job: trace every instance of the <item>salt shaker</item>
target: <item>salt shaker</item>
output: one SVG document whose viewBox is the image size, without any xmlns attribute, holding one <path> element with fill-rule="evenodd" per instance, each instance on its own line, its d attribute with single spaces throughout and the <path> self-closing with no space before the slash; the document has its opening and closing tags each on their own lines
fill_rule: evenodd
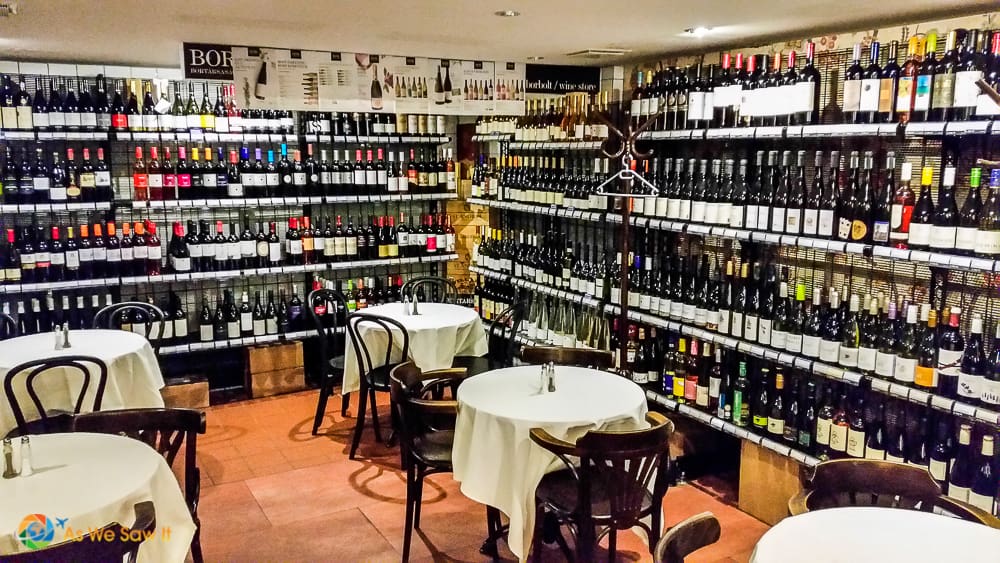
<svg viewBox="0 0 1000 563">
<path fill-rule="evenodd" d="M 30 438 L 27 436 L 21 436 L 20 453 L 21 457 L 20 464 L 20 475 L 23 477 L 31 476 L 33 473 L 33 462 L 31 452 Z"/>
<path fill-rule="evenodd" d="M 54 349 L 58 351 L 63 348 L 63 337 L 61 327 L 61 325 L 56 325 L 53 332 L 54 336 Z"/>
<path fill-rule="evenodd" d="M 403 312 L 404 316 L 408 316 L 411 314 L 410 307 L 410 303 L 409 296 L 405 295 L 404 294 L 402 303 L 403 307 Z"/>
</svg>

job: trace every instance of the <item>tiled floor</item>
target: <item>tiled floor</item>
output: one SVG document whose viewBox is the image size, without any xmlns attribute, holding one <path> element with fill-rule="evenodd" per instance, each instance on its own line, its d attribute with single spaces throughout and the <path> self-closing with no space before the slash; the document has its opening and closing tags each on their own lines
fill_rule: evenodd
<svg viewBox="0 0 1000 563">
<path fill-rule="evenodd" d="M 319 562 L 399 561 L 404 517 L 405 483 L 397 451 L 376 443 L 370 430 L 366 430 L 356 461 L 347 457 L 354 420 L 354 404 L 346 420 L 339 415 L 339 396 L 331 399 L 326 422 L 316 438 L 310 434 L 317 392 L 311 391 L 284 396 L 209 408 L 207 434 L 199 440 L 199 457 L 203 472 L 203 486 L 199 511 L 203 528 L 202 543 L 207 562 Z M 485 536 L 485 508 L 465 498 L 449 474 L 432 476 L 426 480 L 420 530 L 415 532 L 410 561 L 488 561 L 477 551 Z M 693 563 L 746 562 L 754 545 L 767 526 L 693 486 L 672 487 L 665 500 L 667 525 L 708 509 L 717 515 L 722 525 L 722 540 L 688 559 Z M 620 535 L 619 552 L 621 561 L 650 561 L 650 557 L 639 537 L 628 532 Z M 560 561 L 558 550 L 546 550 L 541 560 Z M 503 552 L 506 561 L 514 559 L 508 550 Z"/>
</svg>

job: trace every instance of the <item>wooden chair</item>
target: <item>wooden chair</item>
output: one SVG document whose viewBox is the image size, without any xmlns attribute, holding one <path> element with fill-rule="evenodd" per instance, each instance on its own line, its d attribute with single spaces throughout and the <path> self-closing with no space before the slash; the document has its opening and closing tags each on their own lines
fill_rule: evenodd
<svg viewBox="0 0 1000 563">
<path fill-rule="evenodd" d="M 69 540 L 46 548 L 9 555 L 0 555 L 0 563 L 97 563 L 118 562 L 135 563 L 140 546 L 147 537 L 152 541 L 164 541 L 156 536 L 155 507 L 151 501 L 145 501 L 134 505 L 135 521 L 133 525 L 127 528 L 117 523 L 112 523 L 97 530 L 93 535 L 86 530 L 82 530 L 83 535 L 79 541 Z"/>
<path fill-rule="evenodd" d="M 347 299 L 341 292 L 329 289 L 319 289 L 311 292 L 307 298 L 310 319 L 318 333 L 322 360 L 322 378 L 320 384 L 320 393 L 311 434 L 316 435 L 323 418 L 328 400 L 333 393 L 334 380 L 338 374 L 343 374 L 344 366 L 344 354 L 334 355 L 339 343 L 340 334 L 346 324 L 346 317 L 340 316 L 340 311 L 347 312 Z M 342 392 L 341 413 L 345 417 L 349 403 L 349 396 Z"/>
<path fill-rule="evenodd" d="M 592 367 L 596 369 L 607 370 L 613 366 L 613 355 L 606 351 L 548 346 L 527 346 L 521 349 L 521 360 L 529 364 L 543 364 L 551 361 L 558 365 L 565 365 L 583 367 Z"/>
<path fill-rule="evenodd" d="M 382 442 L 376 404 L 376 391 L 390 392 L 389 374 L 393 367 L 407 361 L 409 354 L 409 336 L 404 326 L 393 319 L 365 313 L 354 313 L 347 318 L 347 328 L 357 359 L 360 383 L 358 412 L 349 457 L 354 458 L 364 427 L 366 403 L 370 403 L 372 422 L 377 442 Z M 380 365 L 376 365 L 373 361 L 368 342 L 362 338 L 360 328 L 365 324 L 374 325 L 367 330 L 369 338 L 379 338 L 385 343 L 385 352 Z M 394 350 L 396 342 L 400 343 L 398 356 L 400 360 L 393 362 Z"/>
<path fill-rule="evenodd" d="M 470 375 L 476 375 L 492 370 L 511 366 L 517 345 L 516 337 L 524 316 L 524 305 L 521 301 L 501 312 L 490 324 L 486 331 L 488 342 L 488 351 L 486 356 L 479 357 L 471 356 L 456 356 L 451 367 L 466 369 Z"/>
<path fill-rule="evenodd" d="M 412 362 L 406 362 L 393 368 L 390 374 L 392 400 L 399 424 L 400 442 L 403 467 L 407 469 L 407 493 L 402 562 L 408 561 L 413 529 L 420 527 L 420 512 L 424 477 L 431 474 L 452 471 L 452 447 L 454 439 L 454 423 L 457 413 L 457 402 L 453 398 L 458 385 L 467 375 L 466 370 L 453 368 L 422 373 Z M 436 399 L 449 387 L 452 391 L 452 399 Z"/>
<path fill-rule="evenodd" d="M 446 278 L 434 276 L 423 276 L 410 279 L 401 287 L 401 299 L 407 296 L 411 298 L 417 294 L 419 302 L 454 303 L 457 301 L 458 293 L 457 287 L 454 281 Z"/>
<path fill-rule="evenodd" d="M 143 409 L 128 409 L 88 413 L 77 416 L 73 424 L 73 431 L 124 435 L 142 441 L 157 450 L 166 460 L 168 464 L 172 466 L 183 444 L 184 448 L 184 481 L 185 499 L 196 527 L 190 550 L 195 563 L 203 563 L 200 541 L 200 520 L 198 514 L 198 506 L 200 498 L 200 469 L 197 462 L 197 435 L 206 433 L 206 417 L 204 412 L 192 409 L 170 408 L 147 408 Z"/>
<path fill-rule="evenodd" d="M 570 524 L 576 527 L 576 561 L 593 562 L 596 545 L 604 534 L 609 534 L 609 562 L 615 560 L 618 531 L 641 525 L 648 532 L 651 553 L 659 539 L 663 498 L 669 483 L 671 469 L 668 440 L 673 430 L 673 423 L 660 414 L 651 411 L 645 416 L 652 428 L 629 431 L 590 431 L 573 444 L 556 438 L 540 427 L 530 430 L 531 440 L 559 457 L 566 464 L 566 469 L 547 474 L 536 488 L 536 520 L 535 543 L 542 536 L 540 526 L 547 512 L 561 524 Z M 595 536 L 595 526 L 608 528 L 599 536 Z M 572 558 L 563 541 L 559 540 L 568 558 Z M 647 516 L 651 517 L 650 527 L 640 520 Z M 578 466 L 570 460 L 569 456 L 581 458 Z"/>
<path fill-rule="evenodd" d="M 720 523 L 714 515 L 707 511 L 688 518 L 674 526 L 663 536 L 656 546 L 653 558 L 654 563 L 684 563 L 685 558 L 695 551 L 719 541 L 721 533 Z"/>
<path fill-rule="evenodd" d="M 941 512 L 965 520 L 1000 528 L 1000 520 L 973 506 L 945 496 L 938 484 L 926 469 L 906 464 L 886 461 L 857 459 L 840 459 L 820 463 L 815 468 L 807 489 L 800 492 L 788 501 L 789 514 L 796 515 L 819 509 L 848 506 L 871 506 L 917 510 L 928 512 Z"/>
<path fill-rule="evenodd" d="M 6 373 L 3 385 L 6 399 L 10 406 L 17 426 L 8 436 L 45 433 L 66 432 L 71 426 L 72 417 L 82 412 L 86 396 L 91 392 L 92 400 L 89 411 L 96 411 L 100 410 L 108 378 L 108 368 L 100 358 L 78 355 L 73 355 L 44 359 L 34 360 L 17 365 Z M 36 387 L 39 378 L 60 378 L 67 381 L 77 371 L 82 381 L 71 412 L 59 409 L 46 409 Z M 23 386 L 38 416 L 29 421 L 26 416 L 15 392 L 15 384 L 23 375 Z M 92 371 L 97 371 L 96 376 L 92 376 Z"/>
<path fill-rule="evenodd" d="M 0 312 L 0 340 L 4 340 L 6 339 L 18 337 L 17 322 L 11 314 Z"/>
<path fill-rule="evenodd" d="M 107 305 L 94 315 L 93 328 L 115 330 L 121 329 L 123 325 L 131 326 L 131 332 L 140 334 L 149 340 L 154 352 L 158 354 L 162 340 L 167 315 L 157 306 L 151 303 L 135 301 L 129 301 Z M 141 323 L 135 323 L 134 318 L 137 314 L 146 320 Z"/>
</svg>

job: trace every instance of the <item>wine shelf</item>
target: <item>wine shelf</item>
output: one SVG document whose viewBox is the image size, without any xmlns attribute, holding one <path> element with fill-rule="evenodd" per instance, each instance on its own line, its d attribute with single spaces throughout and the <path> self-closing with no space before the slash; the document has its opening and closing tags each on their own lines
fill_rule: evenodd
<svg viewBox="0 0 1000 563">
<path fill-rule="evenodd" d="M 307 143 L 370 144 L 390 145 L 395 144 L 440 144 L 450 142 L 451 137 L 443 135 L 427 136 L 390 134 L 361 136 L 356 135 L 303 134 L 285 133 L 221 133 L 192 129 L 179 131 L 138 132 L 122 131 L 42 131 L 0 130 L 0 140 L 23 141 L 120 141 L 153 142 L 171 141 L 216 143 L 221 142 L 244 143 L 298 143 L 303 140 Z"/>
<path fill-rule="evenodd" d="M 671 398 L 667 396 L 652 390 L 646 390 L 647 400 L 655 403 L 672 412 L 676 412 L 737 438 L 746 440 L 776 453 L 781 456 L 790 458 L 808 467 L 812 467 L 820 463 L 819 459 L 802 451 L 752 431 L 744 427 L 740 427 L 730 422 L 683 403 L 678 403 Z"/>
<path fill-rule="evenodd" d="M 104 201 L 104 202 L 51 203 L 25 204 L 0 204 L 0 214 L 37 213 L 107 210 L 111 210 L 111 202 Z"/>
<path fill-rule="evenodd" d="M 249 269 L 206 272 L 167 273 L 156 276 L 129 276 L 94 279 L 24 284 L 12 284 L 0 285 L 0 294 L 7 294 L 67 290 L 80 288 L 122 285 L 135 285 L 151 283 L 174 283 L 207 280 L 219 280 L 244 277 L 271 275 L 282 275 L 343 270 L 358 268 L 380 267 L 422 263 L 436 263 L 452 261 L 458 258 L 458 254 L 443 254 L 438 256 L 428 256 L 362 260 L 304 265 L 292 265 Z"/>
<path fill-rule="evenodd" d="M 251 336 L 224 340 L 204 342 L 196 342 L 160 347 L 159 355 L 171 355 L 203 351 L 246 347 L 273 343 L 294 341 L 307 339 L 318 335 L 317 330 L 303 330 L 294 332 L 257 336 Z M 337 332 L 344 333 L 344 327 L 338 327 Z"/>
<path fill-rule="evenodd" d="M 816 465 L 820 460 L 804 452 L 735 424 L 683 403 L 679 403 L 672 398 L 657 391 L 646 389 L 647 401 L 653 402 L 670 411 L 678 413 L 735 437 L 746 440 L 765 448 L 769 449 L 782 456 L 791 458 L 800 463 L 809 467 Z M 520 333 L 514 336 L 516 342 L 523 345 L 546 344 L 543 342 L 533 342 Z M 510 338 L 511 330 L 504 327 L 502 337 Z M 484 320 L 483 323 L 487 331 L 491 331 L 492 323 Z M 497 330 L 492 333 L 497 335 Z"/>
<path fill-rule="evenodd" d="M 631 216 L 630 224 L 640 227 L 706 236 L 712 236 L 766 244 L 800 248 L 897 260 L 933 267 L 980 272 L 1000 272 L 1000 261 L 982 258 L 916 250 L 900 249 L 888 246 L 846 242 L 842 241 L 776 233 L 765 232 L 641 216 Z M 469 203 L 502 209 L 588 221 L 622 223 L 622 215 L 612 213 L 585 211 L 549 206 L 469 198 Z"/>
<path fill-rule="evenodd" d="M 599 150 L 603 141 L 515 141 L 508 144 L 510 150 Z"/>
<path fill-rule="evenodd" d="M 476 134 L 472 136 L 472 141 L 476 142 L 505 141 L 510 141 L 515 136 L 511 133 L 489 133 L 487 134 Z"/>
<path fill-rule="evenodd" d="M 737 139 L 793 139 L 816 138 L 865 137 L 925 137 L 958 136 L 976 134 L 989 134 L 1000 135 L 1000 127 L 993 127 L 993 121 L 950 121 L 948 122 L 912 122 L 905 125 L 894 123 L 870 124 L 845 124 L 790 126 L 771 126 L 699 129 L 643 132 L 639 138 L 647 140 L 714 140 Z"/>
<path fill-rule="evenodd" d="M 629 311 L 628 319 L 673 331 L 782 365 L 810 372 L 825 378 L 871 389 L 876 392 L 965 418 L 1000 427 L 1000 412 L 966 403 L 928 392 L 824 363 L 811 358 L 710 331 L 690 324 L 638 311 Z M 597 308 L 611 314 L 620 314 L 620 307 L 580 293 L 553 288 L 507 274 L 474 266 L 469 271 L 560 299 Z"/>
<path fill-rule="evenodd" d="M 242 208 L 275 207 L 332 204 L 357 204 L 387 202 L 434 201 L 457 199 L 457 193 L 408 193 L 406 194 L 374 194 L 370 195 L 310 196 L 255 198 L 231 198 L 149 201 L 134 201 L 128 200 L 116 201 L 116 205 L 126 206 L 135 209 L 168 209 L 223 208 Z M 0 206 L 0 213 L 6 206 Z M 106 209 L 108 204 L 104 203 Z"/>
</svg>

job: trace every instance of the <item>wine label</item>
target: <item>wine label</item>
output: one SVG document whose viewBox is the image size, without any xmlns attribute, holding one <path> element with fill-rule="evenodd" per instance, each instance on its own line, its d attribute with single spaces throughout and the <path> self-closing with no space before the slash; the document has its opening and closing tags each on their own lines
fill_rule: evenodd
<svg viewBox="0 0 1000 563">
<path fill-rule="evenodd" d="M 844 217 L 840 217 L 838 223 L 838 230 L 837 235 L 839 240 L 847 240 L 850 238 L 852 230 L 852 221 L 848 218 Z"/>
<path fill-rule="evenodd" d="M 840 342 L 823 339 L 820 341 L 819 352 L 819 359 L 826 362 L 836 363 L 840 360 Z"/>
<path fill-rule="evenodd" d="M 863 112 L 877 112 L 879 108 L 881 80 L 877 78 L 873 79 L 861 79 L 859 105 L 859 110 Z"/>
<path fill-rule="evenodd" d="M 803 347 L 804 339 L 803 335 L 796 333 L 786 333 L 785 338 L 785 349 L 792 353 L 798 354 L 803 352 Z M 772 341 L 774 339 L 772 335 Z"/>
<path fill-rule="evenodd" d="M 872 241 L 878 243 L 885 243 L 889 241 L 890 225 L 887 221 L 876 221 L 873 223 L 872 234 Z"/>
<path fill-rule="evenodd" d="M 832 422 L 830 419 L 822 418 L 818 418 L 816 425 L 816 443 L 822 445 L 827 445 L 830 443 Z"/>
<path fill-rule="evenodd" d="M 857 430 L 852 427 L 847 430 L 847 440 L 846 451 L 849 456 L 857 458 L 863 458 L 864 454 L 866 438 L 866 433 L 862 430 Z"/>
<path fill-rule="evenodd" d="M 729 214 L 729 225 L 733 228 L 743 228 L 746 211 L 746 206 L 732 205 Z"/>
<path fill-rule="evenodd" d="M 802 209 L 788 209 L 785 213 L 785 219 L 784 232 L 788 234 L 792 234 L 796 235 L 800 233 L 801 225 Z"/>
<path fill-rule="evenodd" d="M 667 218 L 672 219 L 680 219 L 680 211 L 681 203 L 680 199 L 674 198 L 669 198 L 667 208 Z"/>
<path fill-rule="evenodd" d="M 985 511 L 990 514 L 994 514 L 994 494 L 981 494 L 974 491 L 970 490 L 968 494 L 968 498 L 967 502 L 972 505 Z"/>
<path fill-rule="evenodd" d="M 977 243 L 977 237 L 979 232 L 976 227 L 959 227 L 956 229 L 955 248 L 962 250 L 975 251 Z"/>
<path fill-rule="evenodd" d="M 816 82 L 799 82 L 792 86 L 792 98 L 790 106 L 793 112 L 805 113 L 812 112 L 815 108 L 815 103 L 814 98 L 815 94 Z"/>
<path fill-rule="evenodd" d="M 931 103 L 931 107 L 936 109 L 953 107 L 954 101 L 955 79 L 955 73 L 942 73 L 934 75 L 933 86 L 933 95 Z"/>
<path fill-rule="evenodd" d="M 683 317 L 684 304 L 679 301 L 672 301 L 671 304 L 669 316 L 679 319 Z M 617 303 L 617 300 L 613 299 L 612 300 L 613 303 Z M 614 293 L 614 288 L 611 292 Z"/>
<path fill-rule="evenodd" d="M 745 339 L 753 342 L 757 341 L 758 335 L 758 316 L 747 314 L 744 318 L 743 334 Z"/>
<path fill-rule="evenodd" d="M 920 75 L 916 77 L 913 102 L 913 111 L 925 111 L 930 109 L 931 101 L 931 95 L 933 83 L 933 75 Z M 903 90 L 902 79 L 900 89 Z"/>
<path fill-rule="evenodd" d="M 846 452 L 847 444 L 848 427 L 845 425 L 831 424 L 830 431 L 830 440 L 829 445 L 832 450 L 838 452 Z"/>
<path fill-rule="evenodd" d="M 896 356 L 895 364 L 893 374 L 893 378 L 898 381 L 904 383 L 913 383 L 917 366 L 917 360 L 914 358 L 907 358 Z"/>
<path fill-rule="evenodd" d="M 987 231 L 977 230 L 975 238 L 976 243 L 974 249 L 975 253 L 991 256 L 995 256 L 1000 254 L 1000 231 Z"/>
<path fill-rule="evenodd" d="M 720 309 L 718 313 L 719 313 L 718 325 L 717 331 L 722 334 L 729 334 L 730 330 L 730 319 L 731 315 L 729 309 Z"/>
<path fill-rule="evenodd" d="M 896 106 L 898 111 L 904 112 L 908 112 L 911 106 L 913 99 L 915 81 L 913 77 L 900 77 L 898 81 L 896 100 Z"/>
<path fill-rule="evenodd" d="M 729 202 L 719 202 L 714 205 L 716 209 L 715 219 L 714 223 L 721 225 L 729 225 L 731 220 L 730 217 L 732 206 Z"/>
<path fill-rule="evenodd" d="M 857 354 L 857 361 L 856 365 L 859 370 L 866 372 L 874 372 L 876 368 L 878 352 L 876 349 L 872 348 L 860 347 Z"/>
<path fill-rule="evenodd" d="M 758 321 L 757 340 L 761 345 L 772 345 L 772 321 L 769 319 L 760 318 Z"/>
<path fill-rule="evenodd" d="M 984 377 L 980 384 L 980 400 L 990 408 L 995 410 L 1000 408 L 1000 380 L 985 378 Z"/>
<path fill-rule="evenodd" d="M 862 80 L 845 80 L 843 87 L 843 111 L 848 112 L 854 112 L 859 111 L 861 102 L 862 84 Z"/>
<path fill-rule="evenodd" d="M 820 209 L 818 216 L 819 217 L 817 235 L 824 237 L 832 237 L 834 233 L 835 215 L 833 210 Z"/>
<path fill-rule="evenodd" d="M 960 373 L 963 354 L 963 350 L 956 351 L 944 349 L 938 349 L 938 356 L 937 371 L 939 377 L 948 378 L 954 378 L 950 381 L 955 382 L 960 378 Z"/>
<path fill-rule="evenodd" d="M 956 248 L 957 227 L 941 226 L 933 225 L 930 230 L 930 248 L 947 250 Z M 912 240 L 912 228 L 911 230 L 911 242 Z"/>
<path fill-rule="evenodd" d="M 947 496 L 956 500 L 963 502 L 968 502 L 970 490 L 968 487 L 961 487 L 956 485 L 955 483 L 949 482 L 947 488 Z"/>
<path fill-rule="evenodd" d="M 771 219 L 769 227 L 771 231 L 780 233 L 784 231 L 786 220 L 786 208 L 780 208 L 776 207 L 771 209 Z"/>
<path fill-rule="evenodd" d="M 894 79 L 890 78 L 884 78 L 880 80 L 879 91 L 878 112 L 883 113 L 890 113 L 895 109 L 896 95 L 896 83 Z"/>
<path fill-rule="evenodd" d="M 696 307 L 692 304 L 683 304 L 682 309 L 682 320 L 689 322 L 694 322 Z"/>
<path fill-rule="evenodd" d="M 909 244 L 916 246 L 930 246 L 932 225 L 925 223 L 921 223 L 911 222 L 909 226 L 909 233 L 908 238 Z"/>
<path fill-rule="evenodd" d="M 956 73 L 954 81 L 953 106 L 963 108 L 976 107 L 980 92 L 976 82 L 983 76 L 982 71 L 976 70 L 971 71 L 961 71 Z"/>
<path fill-rule="evenodd" d="M 840 365 L 846 368 L 853 368 L 857 367 L 858 361 L 859 349 L 851 346 L 841 345 L 839 349 L 838 362 Z"/>
<path fill-rule="evenodd" d="M 702 201 L 693 201 L 691 207 L 691 215 L 690 217 L 691 221 L 701 223 L 705 222 L 706 216 L 706 202 Z"/>
<path fill-rule="evenodd" d="M 767 417 L 767 429 L 768 433 L 778 435 L 784 435 L 784 420 L 780 418 Z"/>
<path fill-rule="evenodd" d="M 730 334 L 735 337 L 739 338 L 743 338 L 744 320 L 744 314 L 732 311 L 730 323 Z"/>
<path fill-rule="evenodd" d="M 869 445 L 865 450 L 865 459 L 880 460 L 886 460 L 886 455 L 885 450 L 876 448 Z"/>
<path fill-rule="evenodd" d="M 780 330 L 775 330 L 771 329 L 769 345 L 780 350 L 786 349 L 787 343 L 787 332 Z M 763 320 L 760 325 L 763 327 Z M 763 332 L 762 328 L 761 332 Z"/>
</svg>

